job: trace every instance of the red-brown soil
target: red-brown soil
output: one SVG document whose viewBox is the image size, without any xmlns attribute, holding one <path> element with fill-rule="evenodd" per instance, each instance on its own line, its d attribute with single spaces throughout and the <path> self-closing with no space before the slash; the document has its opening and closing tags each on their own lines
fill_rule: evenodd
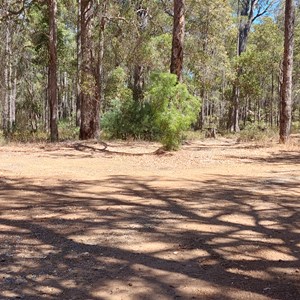
<svg viewBox="0 0 300 300">
<path fill-rule="evenodd" d="M 77 142 L 57 144 L 3 145 L 0 149 L 0 299 L 58 299 L 62 300 L 131 299 L 216 299 L 295 300 L 300 298 L 300 138 L 295 136 L 293 144 L 287 146 L 270 144 L 262 147 L 252 144 L 240 144 L 230 139 L 222 139 L 191 142 L 175 153 L 154 152 L 160 145 L 140 142 L 111 142 L 107 145 L 93 142 Z"/>
</svg>

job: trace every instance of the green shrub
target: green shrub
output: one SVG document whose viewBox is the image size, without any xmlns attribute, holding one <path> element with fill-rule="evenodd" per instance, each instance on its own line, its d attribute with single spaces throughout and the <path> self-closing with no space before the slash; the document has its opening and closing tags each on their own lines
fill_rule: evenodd
<svg viewBox="0 0 300 300">
<path fill-rule="evenodd" d="M 291 129 L 292 133 L 296 133 L 300 132 L 300 121 L 294 121 L 293 123 L 292 121 L 292 126 L 291 126 L 292 128 Z"/>
<path fill-rule="evenodd" d="M 78 126 L 77 128 L 71 120 L 63 120 L 58 123 L 59 140 L 65 141 L 68 140 L 74 140 L 78 139 L 79 133 L 79 128 Z"/>
<path fill-rule="evenodd" d="M 199 99 L 193 96 L 189 93 L 186 85 L 177 82 L 177 78 L 174 74 L 164 73 L 157 73 L 152 75 L 151 80 L 151 84 L 146 96 L 152 108 L 155 126 L 159 129 L 160 135 L 160 139 L 164 147 L 168 150 L 177 150 L 182 140 L 184 131 L 186 131 L 196 119 L 200 106 Z"/>
<path fill-rule="evenodd" d="M 140 102 L 133 101 L 132 97 L 125 99 L 116 98 L 110 102 L 110 109 L 103 114 L 101 121 L 101 127 L 105 135 L 112 138 L 119 138 L 126 139 L 130 137 L 138 139 L 155 140 L 159 140 L 167 150 L 174 150 L 178 149 L 182 139 L 184 131 L 188 129 L 197 116 L 200 106 L 199 100 L 191 95 L 184 84 L 177 84 L 177 79 L 175 75 L 167 73 L 156 73 L 151 76 L 151 84 L 146 92 L 144 101 Z"/>
<path fill-rule="evenodd" d="M 141 103 L 135 102 L 131 99 L 126 101 L 123 101 L 119 99 L 114 99 L 116 100 L 111 101 L 111 109 L 103 114 L 101 121 L 101 128 L 103 131 L 105 136 L 109 138 L 116 138 L 125 139 L 132 138 L 136 139 L 153 140 L 157 139 L 159 134 L 158 130 L 155 126 L 153 120 L 153 113 L 151 108 L 148 103 Z"/>
<path fill-rule="evenodd" d="M 277 138 L 278 132 L 277 134 L 277 130 L 272 129 L 268 127 L 263 123 L 248 123 L 245 127 L 240 133 L 238 140 L 240 142 L 248 142 L 252 141 L 259 142 L 266 142 L 271 140 L 275 138 Z"/>
<path fill-rule="evenodd" d="M 6 138 L 8 142 L 19 142 L 23 143 L 40 142 L 44 142 L 48 141 L 49 137 L 49 135 L 47 132 L 39 130 L 35 132 L 33 132 L 29 130 L 16 130 L 13 132 L 8 134 Z"/>
</svg>

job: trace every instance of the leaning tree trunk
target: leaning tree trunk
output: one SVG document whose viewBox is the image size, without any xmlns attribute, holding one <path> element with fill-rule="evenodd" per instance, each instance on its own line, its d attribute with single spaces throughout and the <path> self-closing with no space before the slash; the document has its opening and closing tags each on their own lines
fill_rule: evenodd
<svg viewBox="0 0 300 300">
<path fill-rule="evenodd" d="M 185 28 L 185 0 L 174 0 L 174 7 L 173 28 L 172 51 L 171 57 L 171 61 L 170 72 L 176 75 L 180 83 L 182 80 L 183 58 L 183 48 Z"/>
<path fill-rule="evenodd" d="M 50 112 L 50 138 L 53 143 L 58 140 L 57 114 L 58 110 L 58 106 L 57 83 L 57 22 L 56 24 L 57 5 L 56 0 L 49 0 L 49 58 L 50 56 L 49 63 L 49 70 L 48 87 L 49 91 L 48 92 Z"/>
<path fill-rule="evenodd" d="M 292 82 L 293 60 L 294 34 L 295 9 L 294 0 L 286 0 L 285 7 L 285 37 L 284 46 L 283 69 L 283 81 L 282 86 L 280 120 L 280 136 L 279 143 L 288 143 L 291 128 L 292 110 Z"/>
</svg>

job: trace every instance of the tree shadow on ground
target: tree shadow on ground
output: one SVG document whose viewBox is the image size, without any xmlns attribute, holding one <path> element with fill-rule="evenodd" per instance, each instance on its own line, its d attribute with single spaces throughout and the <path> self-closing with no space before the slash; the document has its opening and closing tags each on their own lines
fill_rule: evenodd
<svg viewBox="0 0 300 300">
<path fill-rule="evenodd" d="M 40 182 L 16 178 L 0 179 L 0 277 L 0 299 L 204 299 L 276 299 L 287 300 L 300 298 L 300 255 L 299 190 L 287 185 L 271 186 L 265 181 L 228 177 L 217 180 L 187 181 L 180 188 L 160 187 L 161 178 L 139 178 L 120 176 L 113 176 L 104 180 L 92 181 L 62 181 L 53 186 L 43 186 Z M 183 181 L 165 183 L 177 187 Z M 267 192 L 271 187 L 272 193 Z"/>
</svg>

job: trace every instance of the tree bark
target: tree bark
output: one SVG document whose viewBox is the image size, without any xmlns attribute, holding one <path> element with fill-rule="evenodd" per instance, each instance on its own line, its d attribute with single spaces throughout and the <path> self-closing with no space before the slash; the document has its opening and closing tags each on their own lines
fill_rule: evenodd
<svg viewBox="0 0 300 300">
<path fill-rule="evenodd" d="M 92 22 L 94 15 L 94 0 L 81 0 L 81 31 L 80 35 L 81 43 L 81 77 L 80 84 L 81 108 L 80 139 L 84 140 L 88 139 L 99 138 L 99 119 L 100 97 L 98 92 L 97 79 L 98 69 L 97 62 L 95 59 L 92 34 Z"/>
<path fill-rule="evenodd" d="M 78 0 L 78 4 L 77 13 L 78 13 L 77 18 L 77 46 L 76 44 L 77 50 L 77 64 L 76 85 L 76 126 L 80 127 L 81 121 L 81 102 L 82 104 L 81 96 L 82 96 L 80 87 L 81 73 L 81 0 Z"/>
<path fill-rule="evenodd" d="M 104 99 L 103 79 L 104 75 L 103 70 L 103 64 L 105 45 L 105 29 L 107 20 L 106 17 L 107 12 L 108 8 L 108 0 L 103 0 L 102 3 L 101 13 L 99 16 L 99 43 L 98 47 L 99 47 L 98 51 L 97 70 L 96 79 L 98 91 L 98 101 L 99 101 L 96 109 L 98 110 L 98 116 L 99 116 L 101 109 L 102 99 Z M 98 131 L 100 131 L 100 124 L 99 127 Z"/>
<path fill-rule="evenodd" d="M 285 5 L 285 37 L 284 46 L 283 69 L 283 81 L 282 85 L 280 121 L 280 135 L 279 142 L 284 144 L 288 142 L 290 134 L 291 127 L 292 111 L 292 82 L 293 60 L 294 36 L 295 8 L 295 5 L 293 0 L 286 0 Z"/>
<path fill-rule="evenodd" d="M 183 58 L 183 48 L 185 29 L 185 0 L 174 0 L 174 6 L 173 29 L 172 50 L 171 57 L 171 61 L 170 72 L 176 75 L 180 83 L 182 80 Z"/>
<path fill-rule="evenodd" d="M 48 92 L 50 112 L 50 137 L 52 143 L 58 141 L 58 129 L 57 124 L 58 104 L 57 81 L 57 21 L 56 23 L 57 5 L 56 0 L 48 0 L 49 10 L 49 69 L 48 86 L 49 92 Z"/>
</svg>

